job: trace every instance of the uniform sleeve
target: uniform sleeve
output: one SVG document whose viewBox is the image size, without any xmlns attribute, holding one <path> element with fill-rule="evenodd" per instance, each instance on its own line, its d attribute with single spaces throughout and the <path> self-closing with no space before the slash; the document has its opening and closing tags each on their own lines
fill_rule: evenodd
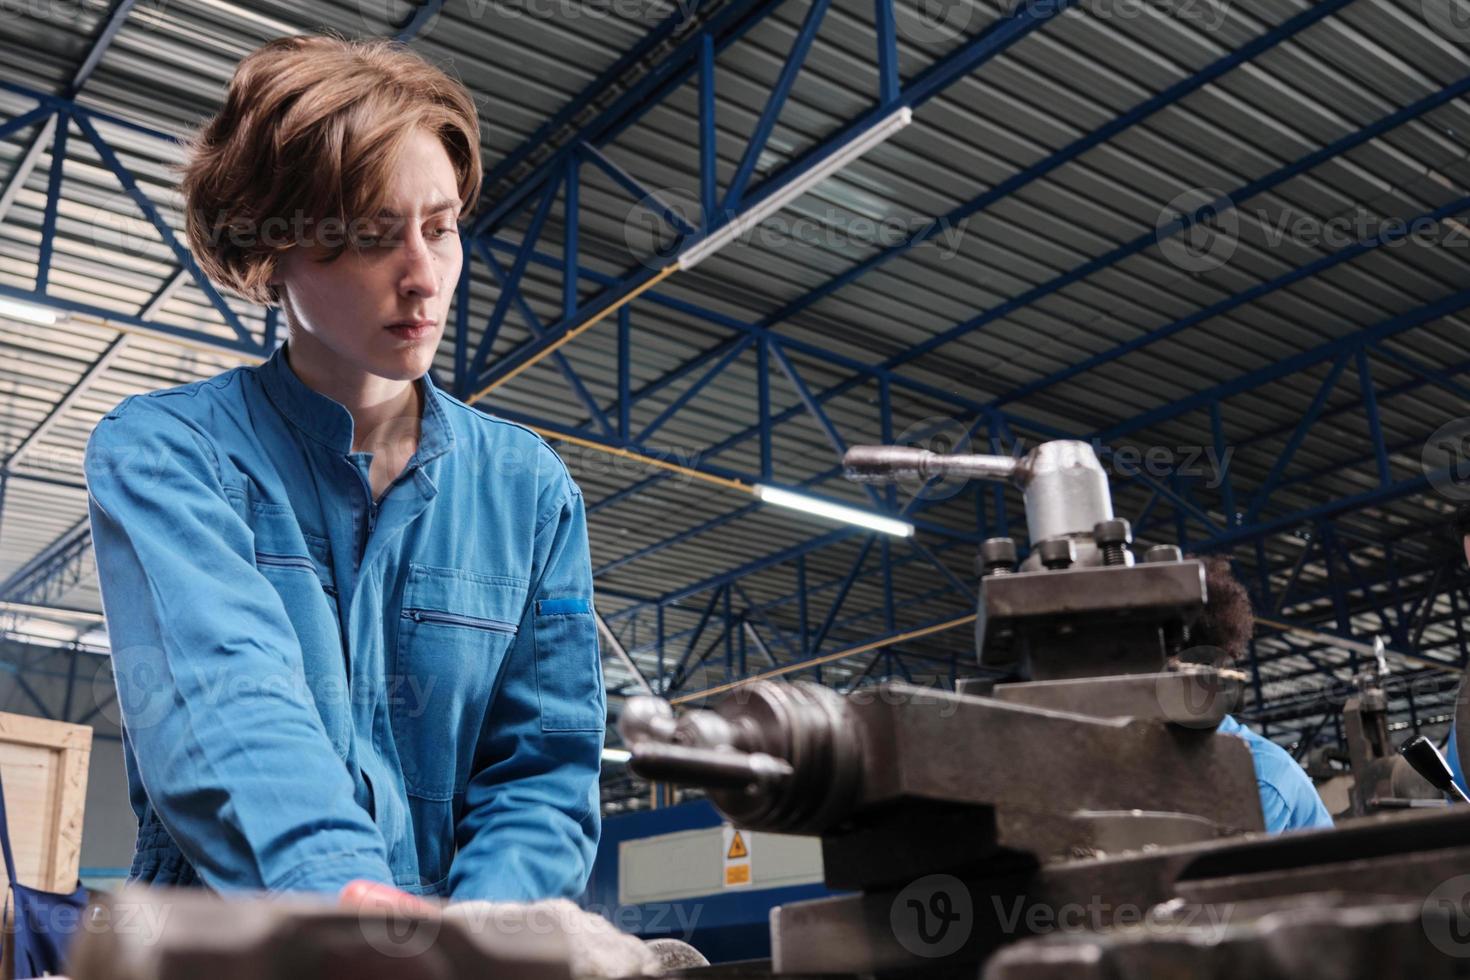
<svg viewBox="0 0 1470 980">
<path fill-rule="evenodd" d="M 1283 749 L 1279 753 L 1257 762 L 1258 784 L 1267 831 L 1273 833 L 1297 830 L 1334 827 L 1334 823 L 1308 775 Z"/>
<path fill-rule="evenodd" d="M 561 486 L 540 519 L 535 533 L 532 586 L 526 611 L 480 735 L 457 831 L 458 848 L 448 881 L 452 900 L 526 901 L 578 895 L 586 885 L 600 835 L 599 776 L 606 718 L 606 700 L 594 618 L 591 570 L 583 498 L 564 470 Z"/>
<path fill-rule="evenodd" d="M 208 442 L 187 424 L 134 398 L 100 421 L 89 442 L 85 461 L 94 547 L 125 734 L 133 744 L 140 781 L 163 824 L 206 883 L 217 890 L 335 891 L 354 877 L 392 883 L 384 841 L 368 813 L 355 801 L 351 777 L 332 747 L 306 685 L 299 643 L 277 593 L 255 566 L 253 536 L 224 493 L 216 456 Z"/>
</svg>

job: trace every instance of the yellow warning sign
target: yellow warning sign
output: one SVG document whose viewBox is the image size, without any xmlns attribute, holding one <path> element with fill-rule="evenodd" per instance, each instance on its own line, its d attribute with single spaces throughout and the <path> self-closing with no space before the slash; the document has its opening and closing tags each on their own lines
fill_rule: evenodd
<svg viewBox="0 0 1470 980">
<path fill-rule="evenodd" d="M 754 843 L 749 831 L 739 831 L 729 824 L 724 824 L 722 828 L 722 845 L 724 880 L 724 887 L 753 886 L 752 853 Z"/>
</svg>

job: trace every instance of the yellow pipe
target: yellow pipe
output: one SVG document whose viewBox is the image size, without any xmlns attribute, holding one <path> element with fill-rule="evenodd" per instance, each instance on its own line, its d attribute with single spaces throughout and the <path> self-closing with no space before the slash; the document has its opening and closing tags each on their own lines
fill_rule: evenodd
<svg viewBox="0 0 1470 980">
<path fill-rule="evenodd" d="M 612 447 L 590 440 L 533 425 L 525 425 L 548 440 L 556 440 L 577 445 L 610 455 L 637 461 L 721 487 L 753 495 L 757 492 L 753 485 L 737 480 L 717 476 L 671 462 L 617 447 Z"/>
<path fill-rule="evenodd" d="M 495 389 L 505 384 L 608 316 L 666 278 L 678 269 L 677 264 L 671 264 L 660 271 L 646 282 L 612 303 L 590 318 L 583 324 L 569 331 L 538 353 L 494 381 L 466 400 L 467 404 L 473 404 Z"/>
<path fill-rule="evenodd" d="M 816 658 L 782 666 L 762 673 L 675 698 L 669 700 L 672 705 L 706 698 L 750 683 L 846 658 L 876 649 L 934 634 L 975 622 L 977 614 L 970 615 L 911 631 L 889 638 L 881 639 Z"/>
</svg>

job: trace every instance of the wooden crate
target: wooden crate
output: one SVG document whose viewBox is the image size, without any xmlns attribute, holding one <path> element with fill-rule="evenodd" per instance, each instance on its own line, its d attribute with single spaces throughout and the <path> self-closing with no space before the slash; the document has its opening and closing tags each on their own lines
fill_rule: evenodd
<svg viewBox="0 0 1470 980">
<path fill-rule="evenodd" d="M 0 776 L 4 776 L 4 803 L 10 822 L 10 847 L 15 853 L 16 875 L 23 884 L 52 892 L 70 892 L 75 886 L 82 855 L 82 816 L 87 806 L 87 764 L 91 757 L 91 728 L 82 724 L 69 724 L 0 711 Z"/>
<path fill-rule="evenodd" d="M 90 727 L 0 712 L 0 774 L 3 778 L 5 803 L 19 883 L 51 892 L 71 893 L 78 883 L 85 803 L 92 735 Z M 9 937 L 11 904 L 6 902 L 4 963 L 0 963 L 0 978 L 13 977 Z"/>
<path fill-rule="evenodd" d="M 75 888 L 78 878 L 92 731 L 90 727 L 0 712 L 0 774 L 3 778 L 7 812 L 18 877 L 22 884 L 52 892 L 69 892 Z"/>
</svg>

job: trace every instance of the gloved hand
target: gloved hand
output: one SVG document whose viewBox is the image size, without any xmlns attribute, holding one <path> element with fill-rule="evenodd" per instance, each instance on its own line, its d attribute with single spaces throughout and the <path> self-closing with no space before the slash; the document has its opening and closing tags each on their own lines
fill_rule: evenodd
<svg viewBox="0 0 1470 980">
<path fill-rule="evenodd" d="M 458 919 L 468 930 L 527 929 L 541 933 L 558 932 L 565 936 L 569 947 L 572 975 L 579 978 L 613 978 L 663 975 L 659 954 L 638 938 L 620 931 L 604 917 L 583 910 L 567 899 L 555 899 L 528 903 L 466 901 L 447 905 L 442 913 L 446 919 Z"/>
</svg>

